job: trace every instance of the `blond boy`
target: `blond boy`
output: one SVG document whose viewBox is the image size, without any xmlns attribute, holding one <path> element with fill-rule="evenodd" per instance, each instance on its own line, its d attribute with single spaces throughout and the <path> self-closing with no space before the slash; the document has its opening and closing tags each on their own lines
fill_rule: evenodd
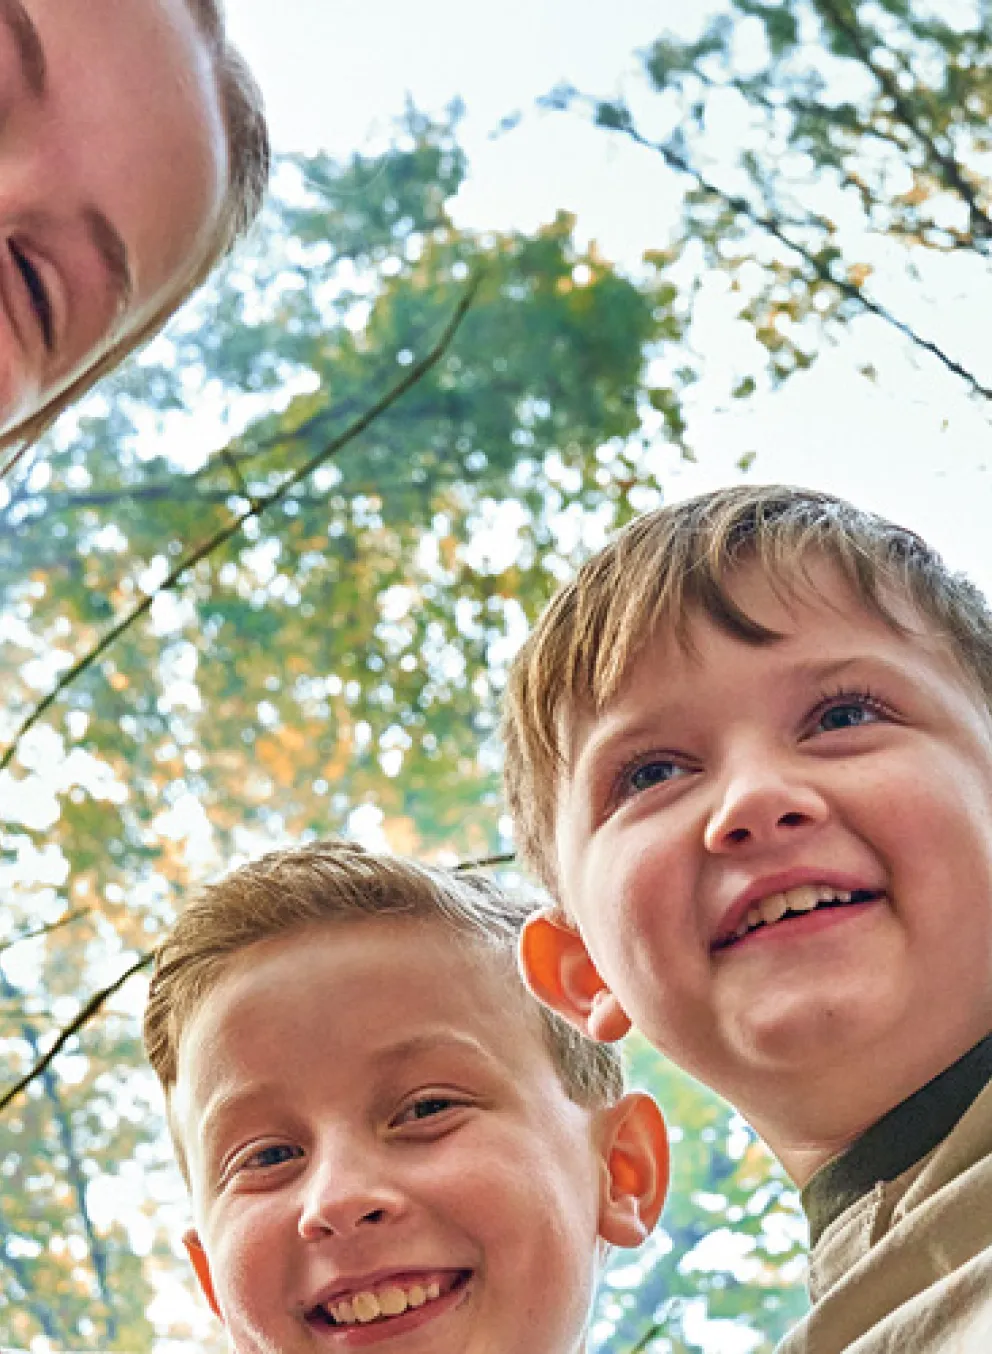
<svg viewBox="0 0 992 1354">
<path fill-rule="evenodd" d="M 542 615 L 512 674 L 506 716 L 507 784 L 520 847 L 556 901 L 527 927 L 521 954 L 528 982 L 543 1000 L 596 1039 L 617 1040 L 634 1022 L 661 1051 L 737 1105 L 800 1184 L 811 1227 L 811 1313 L 783 1348 L 803 1354 L 989 1351 L 992 1342 L 992 619 L 984 599 L 914 535 L 827 495 L 774 486 L 725 490 L 642 517 L 585 566 Z"/>
<path fill-rule="evenodd" d="M 146 1048 L 166 1093 L 170 1130 L 190 1190 L 195 1224 L 185 1239 L 202 1289 L 238 1354 L 293 1354 L 374 1345 L 400 1354 L 579 1354 L 603 1246 L 636 1246 L 648 1234 L 663 1202 L 667 1176 L 666 1137 L 660 1116 L 649 1096 L 624 1095 L 619 1061 L 540 1009 L 520 983 L 514 957 L 525 910 L 490 883 L 338 843 L 322 843 L 270 855 L 205 889 L 189 904 L 160 951 L 145 1020 Z"/>
<path fill-rule="evenodd" d="M 258 211 L 267 176 L 269 152 L 260 96 L 246 68 L 225 37 L 219 0 L 0 0 L 0 472 L 67 407 L 155 332 L 203 280 Z"/>
</svg>

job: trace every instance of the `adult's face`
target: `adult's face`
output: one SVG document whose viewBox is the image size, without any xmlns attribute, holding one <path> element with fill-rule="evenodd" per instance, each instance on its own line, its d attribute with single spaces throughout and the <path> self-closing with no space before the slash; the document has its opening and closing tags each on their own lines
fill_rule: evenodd
<svg viewBox="0 0 992 1354">
<path fill-rule="evenodd" d="M 184 0 L 0 0 L 0 433 L 30 416 L 88 367 L 103 350 L 158 309 L 200 259 L 223 200 L 227 172 L 225 136 L 208 55 Z"/>
</svg>

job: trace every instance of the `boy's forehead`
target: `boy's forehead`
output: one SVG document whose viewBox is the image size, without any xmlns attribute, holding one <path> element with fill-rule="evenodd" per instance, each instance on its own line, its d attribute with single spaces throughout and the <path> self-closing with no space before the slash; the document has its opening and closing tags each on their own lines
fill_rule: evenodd
<svg viewBox="0 0 992 1354">
<path fill-rule="evenodd" d="M 443 921 L 393 917 L 313 924 L 249 947 L 232 958 L 190 1017 L 179 1043 L 174 1101 L 178 1117 L 202 1110 L 218 1088 L 218 1067 L 230 1081 L 283 1076 L 291 1062 L 347 1056 L 349 1067 L 387 1075 L 405 1061 L 435 1053 L 506 1064 L 524 1060 L 524 1049 L 543 1039 L 540 1012 L 518 978 L 513 955 L 465 936 Z"/>
<path fill-rule="evenodd" d="M 627 691 L 647 673 L 663 693 L 666 676 L 679 671 L 690 677 L 706 665 L 699 639 L 706 629 L 715 627 L 745 647 L 800 639 L 807 630 L 835 629 L 839 641 L 856 641 L 859 631 L 867 639 L 881 635 L 911 644 L 924 640 L 931 653 L 938 648 L 954 666 L 961 680 L 970 685 L 955 654 L 909 597 L 893 584 L 878 583 L 876 605 L 851 584 L 836 562 L 808 551 L 771 569 L 752 559 L 743 559 L 722 577 L 723 592 L 747 619 L 768 632 L 766 640 L 748 637 L 725 619 L 718 606 L 708 606 L 695 596 L 686 600 L 677 613 L 671 608 L 659 612 L 621 646 L 622 661 L 613 663 L 610 683 L 596 686 L 594 680 L 562 701 L 559 712 L 558 738 L 563 757 L 564 781 L 569 780 L 579 748 L 589 739 L 590 731 L 607 721 L 623 701 Z M 588 664 L 585 670 L 595 673 L 594 665 Z"/>
</svg>

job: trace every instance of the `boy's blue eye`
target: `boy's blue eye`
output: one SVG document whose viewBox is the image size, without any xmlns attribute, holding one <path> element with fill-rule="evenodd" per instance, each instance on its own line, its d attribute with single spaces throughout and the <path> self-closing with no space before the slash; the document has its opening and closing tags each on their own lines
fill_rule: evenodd
<svg viewBox="0 0 992 1354">
<path fill-rule="evenodd" d="M 682 772 L 682 768 L 669 759 L 656 759 L 641 764 L 632 769 L 627 775 L 626 779 L 629 789 L 637 794 L 673 779 Z"/>
<path fill-rule="evenodd" d="M 295 1158 L 302 1154 L 302 1149 L 288 1144 L 274 1144 L 259 1149 L 248 1158 L 245 1164 L 251 1169 L 263 1169 L 281 1165 L 287 1161 Z"/>
<path fill-rule="evenodd" d="M 443 1112 L 458 1103 L 449 1098 L 440 1096 L 429 1096 L 416 1101 L 409 1107 L 408 1114 L 415 1120 L 427 1119 Z"/>
<path fill-rule="evenodd" d="M 816 716 L 816 723 L 819 729 L 825 732 L 841 731 L 878 721 L 883 712 L 875 699 L 866 694 L 838 696 L 824 706 Z"/>
</svg>

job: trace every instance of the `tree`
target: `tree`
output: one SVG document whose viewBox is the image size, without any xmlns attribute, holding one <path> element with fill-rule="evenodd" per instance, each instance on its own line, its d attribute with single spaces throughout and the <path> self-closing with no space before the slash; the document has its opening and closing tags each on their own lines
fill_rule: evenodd
<svg viewBox="0 0 992 1354">
<path fill-rule="evenodd" d="M 693 37 L 666 33 L 644 54 L 644 69 L 653 99 L 590 99 L 564 87 L 548 99 L 553 106 L 586 105 L 603 128 L 638 141 L 681 187 L 681 209 L 669 239 L 659 242 L 652 259 L 660 277 L 677 283 L 690 317 L 701 294 L 723 281 L 733 294 L 727 317 L 742 320 L 758 345 L 742 345 L 732 394 L 739 399 L 806 368 L 828 340 L 845 342 L 853 321 L 869 319 L 877 339 L 886 328 L 901 336 L 933 374 L 949 373 L 948 394 L 960 389 L 984 401 L 992 394 L 992 375 L 983 349 L 927 300 L 987 288 L 992 209 L 989 181 L 992 21 L 984 3 L 906 0 L 729 0 L 703 9 Z M 692 362 L 697 377 L 706 364 L 697 356 Z"/>
</svg>

